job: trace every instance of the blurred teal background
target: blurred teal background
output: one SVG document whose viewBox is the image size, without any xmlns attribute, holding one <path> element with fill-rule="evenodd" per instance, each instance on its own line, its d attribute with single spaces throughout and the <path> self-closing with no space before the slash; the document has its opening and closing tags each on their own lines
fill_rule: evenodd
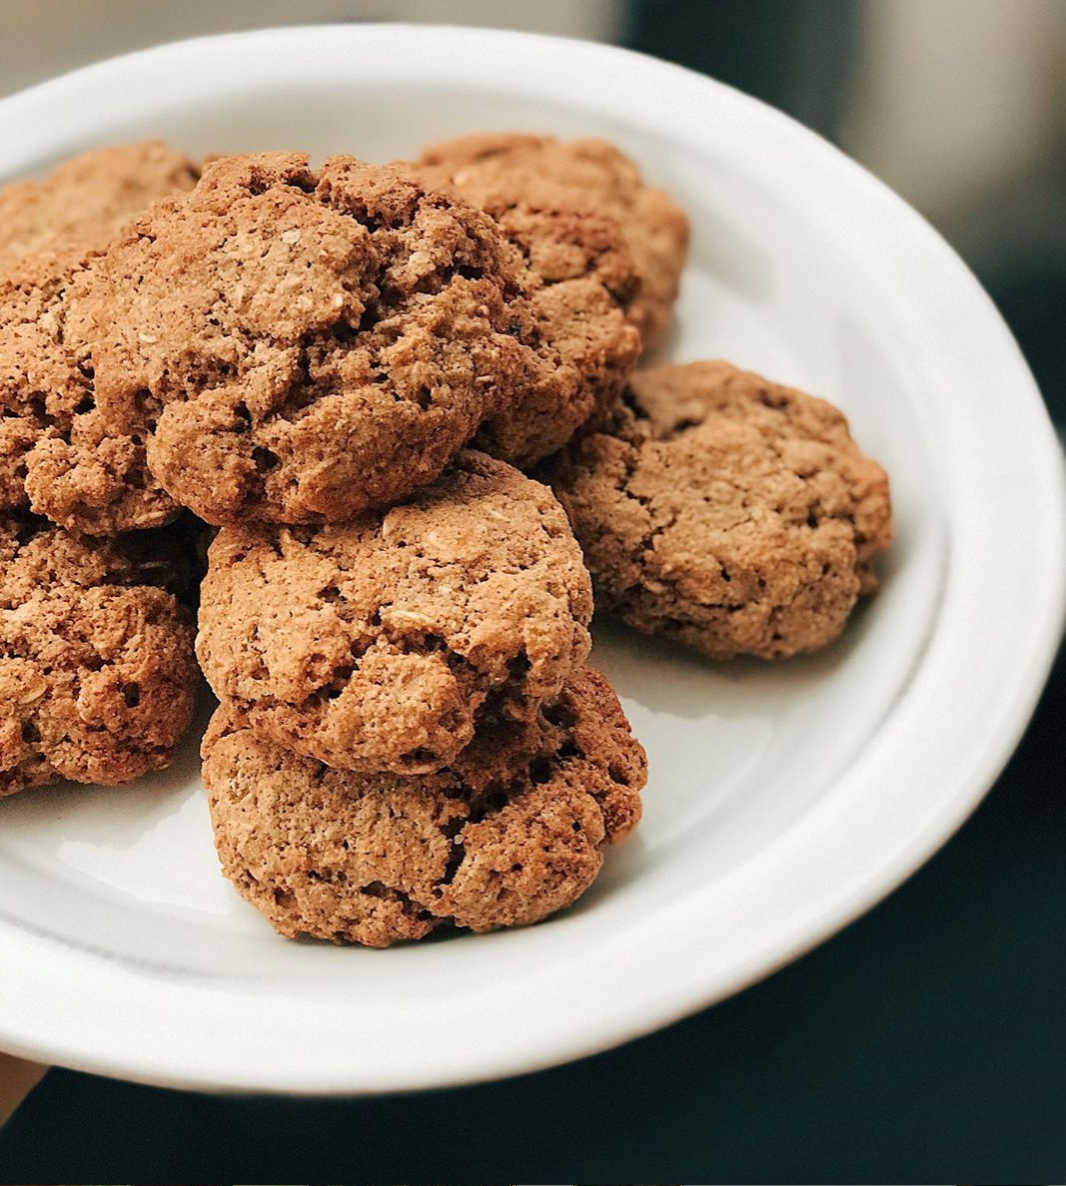
<svg viewBox="0 0 1066 1186">
<path fill-rule="evenodd" d="M 1063 759 L 1066 671 L 1060 659 L 1030 732 L 991 795 L 950 845 L 889 900 L 814 953 L 738 997 L 651 1038 L 557 1071 L 483 1087 L 400 1098 L 331 1103 L 213 1098 L 137 1087 L 53 1071 L 0 1134 L 0 1176 L 6 1182 L 140 1179 L 146 1181 L 286 1180 L 359 1182 L 577 1178 L 587 1183 L 653 1178 L 674 1182 L 1043 1181 L 1066 1171 L 1066 764 Z M 1014 329 L 1061 431 L 1066 415 L 1066 7 L 1060 0 L 642 0 L 632 3 L 385 2 L 152 3 L 0 0 L 0 93 L 91 58 L 174 36 L 298 20 L 408 18 L 540 29 L 618 41 L 716 76 L 782 108 L 843 146 L 922 210 L 970 262 Z"/>
</svg>

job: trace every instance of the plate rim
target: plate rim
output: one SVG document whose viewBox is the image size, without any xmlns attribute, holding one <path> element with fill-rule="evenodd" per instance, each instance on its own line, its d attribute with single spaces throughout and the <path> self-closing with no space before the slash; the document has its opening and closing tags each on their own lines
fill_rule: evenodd
<svg viewBox="0 0 1066 1186">
<path fill-rule="evenodd" d="M 662 1027 L 739 991 L 815 947 L 880 901 L 939 849 L 976 807 L 1014 751 L 1047 678 L 1066 613 L 1066 485 L 1061 450 L 1033 378 L 1009 330 L 980 285 L 952 249 L 910 206 L 846 155 L 782 113 L 707 76 L 618 47 L 546 35 L 443 26 L 367 24 L 280 27 L 177 41 L 95 63 L 0 100 L 0 125 L 6 138 L 29 146 L 33 132 L 19 133 L 36 108 L 67 105 L 84 90 L 106 96 L 111 82 L 128 75 L 163 91 L 180 64 L 228 60 L 233 70 L 225 85 L 252 81 L 263 61 L 279 62 L 299 47 L 320 62 L 345 45 L 402 43 L 405 55 L 445 47 L 450 67 L 478 41 L 478 55 L 492 60 L 483 75 L 524 64 L 557 73 L 561 67 L 596 64 L 598 76 L 620 72 L 694 95 L 699 91 L 761 130 L 787 156 L 791 151 L 815 163 L 818 176 L 835 169 L 847 174 L 848 189 L 880 209 L 908 237 L 923 241 L 927 267 L 954 291 L 984 337 L 979 344 L 995 370 L 1007 375 L 1018 436 L 1027 446 L 1026 469 L 1032 488 L 1010 492 L 1042 513 L 1020 525 L 1044 563 L 1044 578 L 1030 589 L 1015 668 L 995 686 L 995 720 L 980 734 L 968 761 L 957 768 L 951 793 L 941 795 L 939 812 L 869 875 L 852 877 L 847 894 L 838 893 L 788 939 L 768 941 L 716 977 L 708 977 L 694 959 L 681 974 L 623 1010 L 614 1005 L 577 1039 L 565 1025 L 531 1057 L 527 1043 L 482 1045 L 459 1066 L 452 1055 L 422 1069 L 381 1074 L 352 1062 L 329 1068 L 268 1064 L 222 1065 L 198 1044 L 167 1040 L 150 1051 L 137 1047 L 144 1025 L 123 1025 L 129 1015 L 108 1018 L 107 1042 L 67 1024 L 62 1038 L 53 1038 L 48 1013 L 68 1000 L 61 986 L 38 963 L 64 964 L 64 953 L 53 944 L 0 922 L 0 1046 L 20 1056 L 138 1081 L 199 1090 L 276 1091 L 292 1094 L 370 1094 L 453 1086 L 539 1070 L 601 1051 Z M 92 964 L 98 999 L 120 985 L 129 998 L 137 998 L 138 969 L 78 952 L 73 960 Z M 950 502 L 952 546 L 945 580 L 954 590 L 960 564 L 974 565 L 973 524 L 956 536 L 957 496 Z M 942 607 L 920 663 L 885 720 L 914 709 L 915 682 L 929 671 L 930 652 L 943 642 Z M 146 988 L 164 1008 L 198 1008 L 188 984 L 153 979 Z M 774 841 L 737 872 L 735 883 L 757 893 L 758 869 L 795 830 Z M 872 776 L 854 768 L 878 767 L 876 750 L 888 744 L 882 735 L 837 780 L 831 800 L 845 783 Z M 822 816 L 840 808 L 839 802 L 825 802 L 802 821 L 804 835 L 817 834 Z M 93 103 L 81 100 L 73 115 L 83 123 L 90 119 Z M 941 311 L 945 331 L 955 309 Z M 495 42 L 499 53 L 485 54 L 486 42 Z"/>
</svg>

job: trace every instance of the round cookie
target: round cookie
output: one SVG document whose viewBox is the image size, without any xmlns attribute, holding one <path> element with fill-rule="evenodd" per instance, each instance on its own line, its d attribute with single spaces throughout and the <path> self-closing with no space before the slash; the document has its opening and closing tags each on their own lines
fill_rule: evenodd
<svg viewBox="0 0 1066 1186">
<path fill-rule="evenodd" d="M 93 400 L 90 348 L 68 320 L 68 295 L 91 259 L 154 201 L 193 187 L 198 172 L 188 159 L 157 141 L 91 151 L 65 162 L 43 181 L 19 183 L 0 190 L 0 433 L 0 509 L 29 507 L 69 529 L 99 536 L 157 526 L 171 519 L 178 509 L 148 472 L 143 439 L 106 429 Z"/>
<path fill-rule="evenodd" d="M 509 403 L 526 352 L 511 333 L 510 305 L 517 291 L 514 254 L 489 216 L 456 198 L 432 192 L 392 169 L 338 156 L 313 173 L 304 155 L 278 153 L 216 159 L 187 200 L 159 204 L 96 263 L 71 307 L 80 333 L 93 343 L 95 399 L 111 429 L 145 434 L 151 473 L 176 500 L 218 526 L 256 519 L 293 523 L 345 521 L 369 506 L 390 503 L 435 478 L 485 419 Z"/>
<path fill-rule="evenodd" d="M 69 317 L 72 293 L 90 265 L 92 257 L 76 250 L 64 252 L 44 251 L 26 258 L 0 280 L 0 509 L 29 507 L 67 529 L 98 536 L 159 526 L 176 516 L 178 508 L 148 471 L 144 437 L 106 427 L 94 398 L 91 347 Z"/>
<path fill-rule="evenodd" d="M 576 674 L 556 702 L 531 723 L 503 722 L 484 730 L 450 768 L 423 776 L 365 775 L 339 771 L 296 755 L 246 728 L 224 705 L 216 714 L 203 741 L 203 774 L 223 873 L 280 933 L 384 947 L 395 941 L 421 938 L 444 923 L 479 931 L 533 923 L 569 905 L 590 886 L 601 868 L 603 846 L 626 835 L 638 822 L 647 762 L 606 679 L 587 667 Z"/>
<path fill-rule="evenodd" d="M 43 180 L 15 183 L 0 190 L 0 275 L 8 271 L 19 261 L 39 252 L 74 248 L 85 251 L 102 250 L 155 201 L 194 187 L 199 171 L 189 159 L 160 142 L 145 142 L 88 151 L 64 162 Z"/>
<path fill-rule="evenodd" d="M 572 670 L 587 658 L 592 601 L 589 578 L 564 512 L 550 491 L 506 464 L 465 450 L 450 471 L 403 504 L 384 512 L 367 512 L 348 524 L 299 529 L 248 526 L 222 529 L 209 551 L 209 570 L 201 591 L 199 658 L 211 686 L 259 731 L 299 752 L 341 768 L 366 771 L 429 772 L 448 764 L 472 737 L 476 721 L 486 712 L 528 718 L 541 702 L 558 694 Z"/>
<path fill-rule="evenodd" d="M 544 474 L 566 508 L 592 574 L 598 608 L 610 610 L 641 631 L 664 635 L 721 660 L 744 654 L 776 659 L 823 647 L 840 633 L 859 596 L 877 587 L 870 561 L 892 540 L 889 482 L 880 466 L 862 455 L 850 436 L 846 418 L 830 404 L 721 362 L 699 362 L 637 372 L 611 428 L 574 443 Z"/>
<path fill-rule="evenodd" d="M 628 309 L 630 320 L 639 329 L 645 349 L 655 345 L 670 321 L 688 249 L 689 225 L 686 215 L 664 191 L 645 185 L 636 164 L 610 143 L 589 139 L 561 142 L 552 137 L 513 133 L 495 133 L 466 136 L 425 147 L 419 160 L 420 164 L 449 170 L 456 188 L 477 204 L 498 205 L 535 190 L 547 182 L 570 192 L 572 199 L 616 221 L 629 251 L 640 284 Z"/>
<path fill-rule="evenodd" d="M 117 785 L 169 764 L 175 746 L 190 722 L 197 679 L 191 620 L 171 594 L 150 581 L 170 582 L 176 570 L 165 558 L 138 540 L 92 541 L 30 518 L 7 513 L 0 516 L 0 797 L 60 779 Z"/>
<path fill-rule="evenodd" d="M 512 305 L 512 330 L 528 351 L 518 399 L 481 425 L 475 446 L 525 469 L 562 447 L 587 422 L 596 421 L 614 406 L 640 354 L 640 336 L 626 318 L 638 283 L 626 243 L 615 219 L 598 212 L 586 193 L 519 170 L 506 171 L 423 164 L 406 165 L 428 185 L 458 194 L 491 214 L 523 262 L 520 299 Z"/>
</svg>

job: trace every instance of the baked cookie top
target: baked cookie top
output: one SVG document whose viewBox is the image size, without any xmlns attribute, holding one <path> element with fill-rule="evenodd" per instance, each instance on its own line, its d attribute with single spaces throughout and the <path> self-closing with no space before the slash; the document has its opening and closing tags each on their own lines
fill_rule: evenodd
<svg viewBox="0 0 1066 1186">
<path fill-rule="evenodd" d="M 172 595 L 154 582 L 171 583 L 175 569 L 157 551 L 126 540 L 93 541 L 26 516 L 0 513 L 0 797 L 62 778 L 116 785 L 168 764 L 175 745 L 190 722 L 197 676 L 191 620 Z"/>
<path fill-rule="evenodd" d="M 611 428 L 574 443 L 542 476 L 550 480 L 569 515 L 593 577 L 598 603 L 645 632 L 663 634 L 722 660 L 746 653 L 772 659 L 817 649 L 838 636 L 859 595 L 877 586 L 870 561 L 891 542 L 892 528 L 888 480 L 881 467 L 858 451 L 842 413 L 826 402 L 717 360 L 638 371 Z"/>
<path fill-rule="evenodd" d="M 452 166 L 445 158 L 408 165 L 427 185 L 460 195 L 491 214 L 521 258 L 521 300 L 514 304 L 514 332 L 528 349 L 527 368 L 517 401 L 484 423 L 475 441 L 478 448 L 525 468 L 562 447 L 578 428 L 612 408 L 640 354 L 640 335 L 626 318 L 639 282 L 618 222 L 600 212 L 585 190 L 576 190 L 528 170 L 499 168 L 494 163 Z"/>
<path fill-rule="evenodd" d="M 530 723 L 499 722 L 481 732 L 450 768 L 431 774 L 411 776 L 343 772 L 295 754 L 245 727 L 224 705 L 216 714 L 203 741 L 203 771 L 222 871 L 280 933 L 384 947 L 397 940 L 418 939 L 445 922 L 479 931 L 536 922 L 573 902 L 593 882 L 601 866 L 603 844 L 622 838 L 640 817 L 639 792 L 646 780 L 646 760 L 606 679 L 588 667 L 573 677 L 556 702 Z"/>
<path fill-rule="evenodd" d="M 92 255 L 74 249 L 66 252 L 43 251 L 25 259 L 0 278 L 0 478 L 0 509 L 27 507 L 67 528 L 96 536 L 157 526 L 172 519 L 179 509 L 149 473 L 143 435 L 109 430 L 95 403 L 91 346 L 69 316 L 71 293 L 91 263 Z"/>
<path fill-rule="evenodd" d="M 476 721 L 487 713 L 528 718 L 541 702 L 557 695 L 573 669 L 587 658 L 592 601 L 589 579 L 565 515 L 551 492 L 506 464 L 465 450 L 447 473 L 406 502 L 385 512 L 366 512 L 349 523 L 316 528 L 236 527 L 221 530 L 209 551 L 209 570 L 201 591 L 199 658 L 213 689 L 258 731 L 291 748 L 342 769 L 426 772 L 446 766 L 471 739 Z"/>
<path fill-rule="evenodd" d="M 178 509 L 148 472 L 143 438 L 106 428 L 95 406 L 90 346 L 67 321 L 68 295 L 90 260 L 137 218 L 153 201 L 193 188 L 198 172 L 187 158 L 157 141 L 90 151 L 63 163 L 43 181 L 19 183 L 0 190 L 0 431 L 0 509 L 28 507 L 71 530 L 100 535 L 157 526 L 171 519 Z"/>
<path fill-rule="evenodd" d="M 43 180 L 15 183 L 0 190 L 0 275 L 20 261 L 41 251 L 75 249 L 83 252 L 103 249 L 156 200 L 194 187 L 199 171 L 189 159 L 160 142 L 155 141 L 91 150 L 65 161 Z"/>
<path fill-rule="evenodd" d="M 494 133 L 465 136 L 424 148 L 419 163 L 448 170 L 458 191 L 486 209 L 511 203 L 525 193 L 535 193 L 548 184 L 569 194 L 570 204 L 596 211 L 617 223 L 631 256 L 640 285 L 628 306 L 629 317 L 640 332 L 645 348 L 653 346 L 669 323 L 688 249 L 689 225 L 687 217 L 667 193 L 645 184 L 635 163 L 612 144 L 594 138 L 563 142 L 552 137 L 515 133 Z"/>
<path fill-rule="evenodd" d="M 510 332 L 510 305 L 517 291 L 513 256 L 490 217 L 454 197 L 436 193 L 391 169 L 337 156 L 313 172 L 302 154 L 275 153 L 223 158 L 208 165 L 198 186 L 185 200 L 159 204 L 95 264 L 72 305 L 81 335 L 93 343 L 95 399 L 112 429 L 145 433 L 151 472 L 175 499 L 215 525 L 251 519 L 295 523 L 347 520 L 367 507 L 394 501 L 436 477 L 483 421 L 511 400 L 524 351 Z"/>
</svg>

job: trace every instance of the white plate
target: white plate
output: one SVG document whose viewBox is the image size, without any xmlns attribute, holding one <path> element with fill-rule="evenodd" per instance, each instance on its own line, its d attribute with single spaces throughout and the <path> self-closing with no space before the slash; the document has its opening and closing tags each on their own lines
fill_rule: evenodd
<svg viewBox="0 0 1066 1186">
<path fill-rule="evenodd" d="M 506 33 L 384 25 L 273 30 L 169 45 L 80 71 L 0 103 L 0 162 L 11 177 L 31 174 L 86 146 L 159 135 L 192 153 L 291 146 L 384 159 L 412 153 L 424 140 L 472 130 L 522 128 L 613 138 L 691 212 L 695 239 L 675 335 L 664 355 L 680 360 L 723 355 L 842 404 L 863 447 L 885 463 L 893 479 L 899 537 L 884 566 L 885 586 L 829 652 L 785 665 L 716 665 L 609 628 L 598 631 L 595 655 L 616 685 L 652 763 L 644 824 L 631 842 L 610 854 L 604 877 L 574 909 L 537 928 L 373 951 L 283 942 L 218 877 L 192 740 L 175 769 L 124 791 L 59 786 L 0 804 L 0 1044 L 25 1056 L 156 1083 L 301 1092 L 372 1092 L 453 1084 L 545 1067 L 642 1034 L 735 991 L 805 951 L 881 898 L 941 845 L 979 800 L 1017 742 L 1042 684 L 1061 625 L 1065 576 L 1061 454 L 1029 373 L 1001 319 L 966 268 L 916 214 L 855 164 L 779 113 L 699 75 L 610 47 Z"/>
</svg>

